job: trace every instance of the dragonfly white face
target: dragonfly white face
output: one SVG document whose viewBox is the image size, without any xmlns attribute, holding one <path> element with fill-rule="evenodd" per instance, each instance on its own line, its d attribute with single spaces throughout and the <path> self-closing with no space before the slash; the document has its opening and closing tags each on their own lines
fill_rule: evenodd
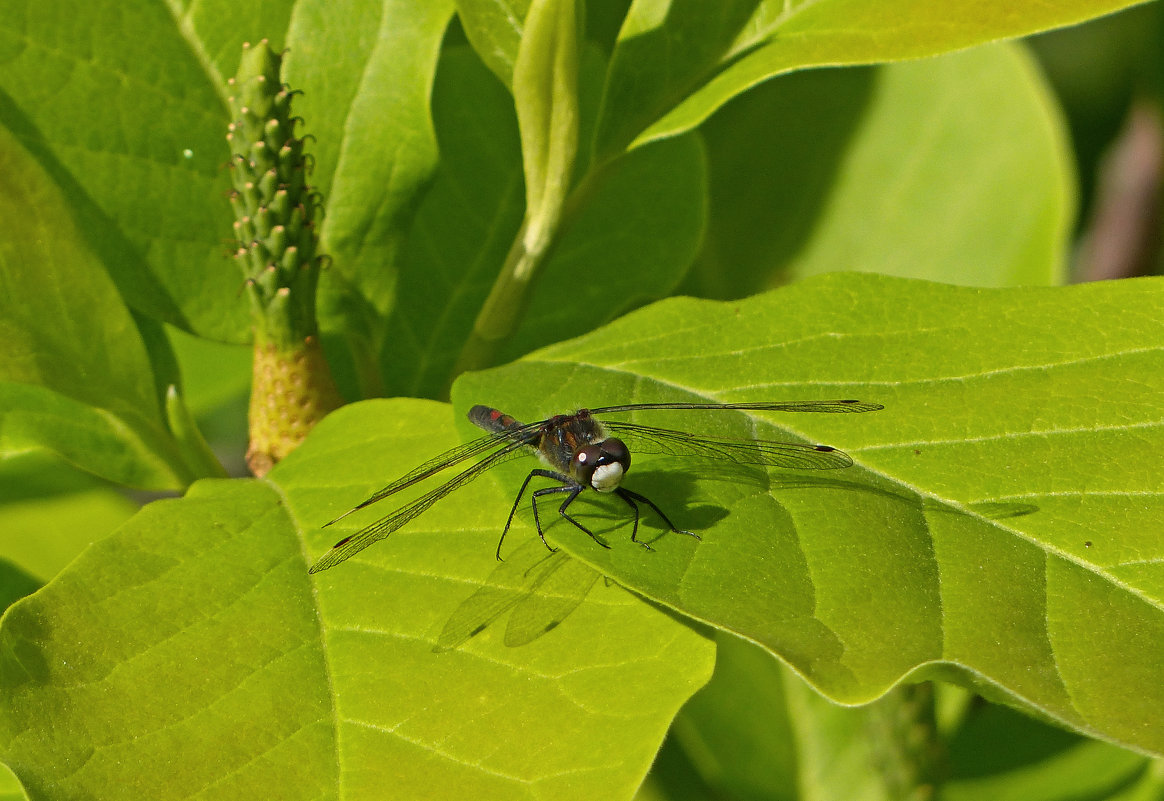
<svg viewBox="0 0 1164 801">
<path fill-rule="evenodd" d="M 613 492 L 618 488 L 630 465 L 630 454 L 626 444 L 616 438 L 609 438 L 599 443 L 587 445 L 578 449 L 571 460 L 571 474 L 579 483 L 601 492 Z"/>
</svg>

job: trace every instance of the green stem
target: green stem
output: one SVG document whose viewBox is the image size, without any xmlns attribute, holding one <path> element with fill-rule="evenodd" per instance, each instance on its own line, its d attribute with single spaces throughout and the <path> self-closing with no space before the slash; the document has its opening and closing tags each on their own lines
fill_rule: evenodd
<svg viewBox="0 0 1164 801">
<path fill-rule="evenodd" d="M 457 376 L 464 372 L 486 368 L 495 365 L 498 350 L 515 331 L 523 316 L 537 276 L 542 266 L 551 256 L 562 235 L 577 218 L 608 173 L 612 161 L 607 161 L 588 172 L 569 194 L 550 237 L 543 240 L 543 250 L 531 253 L 527 248 L 527 221 L 523 221 L 511 245 L 499 274 L 475 321 L 473 328 L 446 383 L 445 396 Z"/>
<path fill-rule="evenodd" d="M 889 797 L 906 801 L 929 801 L 937 796 L 945 770 L 944 746 L 938 735 L 935 713 L 933 684 L 923 683 L 897 687 L 866 708 L 869 716 L 869 741 Z"/>
</svg>

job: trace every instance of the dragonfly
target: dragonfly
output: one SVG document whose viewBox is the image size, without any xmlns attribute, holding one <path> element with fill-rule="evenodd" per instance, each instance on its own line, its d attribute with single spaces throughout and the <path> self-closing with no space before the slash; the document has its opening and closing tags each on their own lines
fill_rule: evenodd
<svg viewBox="0 0 1164 801">
<path fill-rule="evenodd" d="M 620 485 L 631 464 L 631 445 L 640 453 L 688 456 L 793 469 L 838 469 L 852 465 L 850 456 L 832 446 L 748 439 L 727 439 L 597 417 L 665 410 L 712 411 L 772 411 L 802 413 L 864 413 L 883 409 L 882 404 L 850 400 L 806 400 L 775 402 L 704 403 L 675 402 L 627 404 L 583 409 L 527 424 L 489 406 L 477 405 L 468 411 L 468 420 L 489 434 L 442 453 L 390 483 L 324 526 L 334 525 L 345 517 L 465 462 L 472 463 L 435 488 L 336 543 L 309 570 L 313 574 L 333 567 L 403 527 L 436 503 L 500 464 L 522 455 L 537 454 L 547 467 L 530 470 L 516 497 L 498 543 L 496 555 L 500 561 L 503 542 L 530 482 L 535 478 L 550 479 L 558 484 L 534 490 L 530 495 L 535 527 L 543 543 L 550 551 L 538 511 L 538 500 L 553 495 L 565 495 L 557 513 L 606 549 L 611 547 L 567 511 L 586 488 L 620 497 L 634 514 L 631 540 L 651 551 L 651 546 L 637 537 L 641 504 L 651 509 L 672 531 L 700 539 L 696 533 L 678 528 L 652 500 Z"/>
</svg>

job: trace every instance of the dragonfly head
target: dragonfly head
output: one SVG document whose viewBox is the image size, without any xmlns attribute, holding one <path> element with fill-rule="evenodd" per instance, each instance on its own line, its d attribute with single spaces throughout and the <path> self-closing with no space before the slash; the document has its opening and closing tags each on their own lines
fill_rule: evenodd
<svg viewBox="0 0 1164 801">
<path fill-rule="evenodd" d="M 601 492 L 611 492 L 618 488 L 623 477 L 630 467 L 630 452 L 624 442 L 616 438 L 609 438 L 599 443 L 586 445 L 576 451 L 571 461 L 571 471 L 578 482 Z"/>
</svg>

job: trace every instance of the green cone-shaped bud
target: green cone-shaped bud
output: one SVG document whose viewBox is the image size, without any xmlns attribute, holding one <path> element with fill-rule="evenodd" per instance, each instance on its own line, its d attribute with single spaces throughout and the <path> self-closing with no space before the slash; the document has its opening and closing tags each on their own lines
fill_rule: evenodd
<svg viewBox="0 0 1164 801">
<path fill-rule="evenodd" d="M 318 272 L 315 222 L 320 201 L 307 184 L 308 161 L 305 156 L 303 140 L 294 134 L 295 120 L 291 115 L 292 92 L 282 85 L 280 74 L 282 59 L 264 40 L 254 45 L 245 45 L 237 76 L 230 81 L 232 120 L 227 138 L 232 151 L 232 206 L 235 211 L 240 265 L 249 284 L 255 291 L 256 339 L 280 346 L 296 346 L 317 333 L 314 320 L 315 288 Z M 283 288 L 290 289 L 290 298 L 273 307 L 274 293 Z M 298 261 L 287 258 L 287 247 L 297 245 Z"/>
<path fill-rule="evenodd" d="M 281 57 L 265 41 L 245 46 L 236 77 L 230 80 L 232 120 L 227 137 L 231 151 L 232 190 L 231 201 L 235 216 L 236 259 L 241 267 L 254 322 L 255 358 L 250 416 L 251 440 L 247 456 L 253 472 L 260 475 L 293 449 L 319 419 L 341 403 L 320 348 L 315 315 L 315 293 L 320 265 L 315 224 L 319 214 L 320 197 L 307 185 L 308 165 L 302 138 L 296 136 L 291 104 L 294 93 L 281 84 Z"/>
</svg>

